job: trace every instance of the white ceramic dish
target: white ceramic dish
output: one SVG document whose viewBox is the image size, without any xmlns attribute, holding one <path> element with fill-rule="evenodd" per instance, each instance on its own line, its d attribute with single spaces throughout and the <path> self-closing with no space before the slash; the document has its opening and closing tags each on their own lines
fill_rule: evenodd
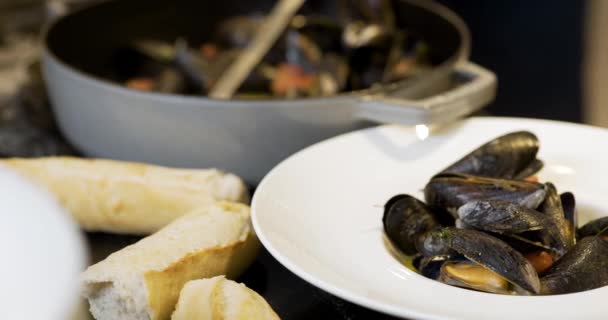
<svg viewBox="0 0 608 320">
<path fill-rule="evenodd" d="M 2 262 L 0 266 L 0 282 L 2 286 L 0 293 L 0 319 L 20 319 L 59 320 L 70 319 L 77 305 L 78 299 L 78 274 L 84 268 L 85 256 L 82 240 L 77 227 L 51 196 L 42 189 L 32 185 L 16 174 L 0 166 L 0 201 L 2 208 L 2 223 L 0 223 L 0 252 L 2 252 Z"/>
<path fill-rule="evenodd" d="M 515 130 L 529 130 L 537 134 L 541 142 L 539 157 L 547 164 L 540 174 L 541 180 L 554 182 L 560 191 L 570 190 L 576 195 L 581 223 L 608 213 L 606 194 L 608 183 L 603 174 L 608 170 L 608 130 L 573 124 L 537 120 L 502 118 L 471 118 L 432 134 L 422 142 L 417 136 L 425 137 L 425 130 L 393 126 L 384 126 L 343 135 L 312 146 L 285 160 L 266 176 L 255 193 L 252 206 L 254 226 L 263 244 L 282 264 L 307 281 L 346 300 L 392 315 L 419 319 L 536 319 L 607 319 L 604 303 L 608 298 L 608 287 L 568 295 L 527 297 L 496 295 L 460 289 L 427 279 L 406 268 L 391 255 L 385 246 L 381 222 L 382 206 L 387 199 L 398 193 L 408 193 L 422 198 L 421 190 L 432 175 L 491 138 Z"/>
</svg>

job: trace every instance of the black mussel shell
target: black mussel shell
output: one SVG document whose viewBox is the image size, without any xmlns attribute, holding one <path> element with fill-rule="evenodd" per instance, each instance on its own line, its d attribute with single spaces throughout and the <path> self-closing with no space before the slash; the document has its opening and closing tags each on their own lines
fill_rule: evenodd
<svg viewBox="0 0 608 320">
<path fill-rule="evenodd" d="M 432 178 L 425 187 L 424 191 L 426 203 L 432 207 L 443 208 L 454 213 L 461 206 L 469 202 L 479 200 L 499 200 L 516 203 L 523 206 L 534 209 L 544 200 L 545 194 L 544 186 L 538 183 L 516 180 L 510 180 L 481 177 L 459 174 L 441 174 Z"/>
<path fill-rule="evenodd" d="M 484 232 L 467 229 L 445 228 L 440 230 L 429 232 L 435 237 L 442 239 L 447 246 L 470 260 L 485 267 L 501 276 L 513 284 L 524 290 L 534 293 L 538 293 L 540 289 L 540 284 L 538 276 L 533 266 L 525 259 L 523 255 L 512 248 L 504 242 Z"/>
<path fill-rule="evenodd" d="M 599 236 L 608 235 L 608 217 L 603 217 L 591 221 L 586 224 L 579 229 L 577 233 L 579 238 L 583 238 L 589 236 Z"/>
<path fill-rule="evenodd" d="M 539 172 L 544 166 L 544 162 L 543 161 L 539 159 L 534 159 L 530 164 L 530 165 L 518 173 L 514 178 L 515 179 L 524 179 L 532 176 Z"/>
<path fill-rule="evenodd" d="M 534 252 L 542 251 L 553 252 L 552 248 L 542 243 L 539 236 L 538 231 L 531 231 L 518 234 L 511 234 L 489 233 L 493 236 L 505 242 L 510 246 L 522 254 L 526 254 Z"/>
<path fill-rule="evenodd" d="M 556 254 L 556 258 L 558 259 L 566 253 L 575 243 L 575 235 L 574 231 L 571 227 L 570 223 L 566 220 L 560 197 L 555 187 L 552 183 L 546 183 L 546 187 L 547 193 L 544 201 L 539 208 L 541 212 L 545 213 L 548 219 L 546 226 L 539 232 L 544 244 L 545 244 L 552 248 Z"/>
<path fill-rule="evenodd" d="M 486 201 L 482 200 L 480 201 L 473 201 L 461 206 L 458 210 L 459 219 L 466 225 L 481 230 L 493 232 L 515 234 L 530 231 L 543 229 L 545 227 L 547 218 L 544 214 L 532 209 L 510 202 L 498 200 L 492 200 Z"/>
<path fill-rule="evenodd" d="M 569 251 L 548 270 L 545 273 L 541 280 L 541 293 L 546 295 L 572 293 L 593 289 L 608 285 L 608 242 L 598 237 L 586 237 L 581 240 Z"/>
<path fill-rule="evenodd" d="M 491 177 L 510 179 L 516 178 L 520 172 L 526 170 L 535 160 L 540 144 L 538 138 L 530 132 L 524 131 L 518 131 L 501 136 L 481 146 L 441 172 L 460 173 Z"/>
<path fill-rule="evenodd" d="M 418 237 L 428 231 L 436 228 L 439 224 L 430 208 L 425 204 L 419 200 L 409 195 L 402 194 L 395 196 L 387 201 L 384 208 L 383 221 L 384 229 L 389 239 L 402 251 L 407 255 L 411 255 L 417 253 L 415 245 Z"/>
</svg>

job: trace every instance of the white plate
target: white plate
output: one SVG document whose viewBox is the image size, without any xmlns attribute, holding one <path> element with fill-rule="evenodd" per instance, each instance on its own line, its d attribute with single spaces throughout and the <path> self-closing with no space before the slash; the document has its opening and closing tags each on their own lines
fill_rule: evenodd
<svg viewBox="0 0 608 320">
<path fill-rule="evenodd" d="M 541 180 L 554 182 L 560 191 L 572 191 L 576 196 L 581 223 L 608 213 L 608 180 L 605 174 L 608 170 L 608 130 L 559 122 L 504 118 L 473 118 L 451 126 L 420 141 L 414 129 L 396 126 L 384 126 L 343 135 L 307 148 L 284 161 L 266 176 L 255 193 L 252 206 L 254 226 L 262 242 L 275 258 L 300 277 L 327 291 L 352 302 L 396 316 L 425 319 L 536 319 L 608 319 L 604 305 L 608 299 L 608 287 L 568 295 L 524 297 L 487 294 L 453 287 L 422 277 L 400 264 L 385 247 L 381 222 L 382 206 L 388 198 L 399 193 L 408 193 L 423 199 L 421 190 L 431 176 L 491 138 L 516 130 L 531 130 L 542 141 L 539 156 L 547 164 L 540 174 Z"/>
<path fill-rule="evenodd" d="M 2 286 L 0 293 L 0 319 L 20 319 L 63 320 L 70 319 L 78 301 L 78 275 L 84 266 L 85 255 L 81 237 L 77 227 L 51 196 L 41 189 L 29 183 L 4 167 L 0 167 L 0 200 L 2 215 L 0 226 L 0 251 L 2 256 L 0 266 L 0 282 Z"/>
</svg>

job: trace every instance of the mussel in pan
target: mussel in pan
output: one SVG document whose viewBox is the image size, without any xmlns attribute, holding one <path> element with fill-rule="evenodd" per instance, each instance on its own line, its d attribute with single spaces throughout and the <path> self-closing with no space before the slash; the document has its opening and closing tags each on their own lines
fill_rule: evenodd
<svg viewBox="0 0 608 320">
<path fill-rule="evenodd" d="M 578 237 L 582 239 L 582 238 L 590 236 L 599 236 L 608 239 L 608 217 L 603 217 L 591 221 L 584 225 L 577 231 Z"/>
<path fill-rule="evenodd" d="M 341 1 L 338 15 L 342 19 L 302 10 L 296 14 L 247 79 L 233 95 L 237 98 L 297 98 L 335 95 L 341 92 L 367 89 L 377 84 L 398 81 L 417 76 L 432 67 L 431 52 L 426 42 L 419 36 L 411 36 L 411 31 L 397 27 L 391 1 Z M 153 39 L 137 40 L 128 47 L 142 54 L 138 56 L 119 54 L 114 78 L 132 88 L 149 91 L 165 90 L 173 93 L 196 94 L 207 94 L 236 58 L 242 54 L 262 28 L 265 18 L 262 14 L 232 16 L 216 24 L 211 36 L 199 42 L 188 43 L 177 51 L 174 39 Z M 157 69 L 167 66 L 178 67 L 181 77 L 186 80 L 186 86 L 173 86 L 157 85 Z M 147 66 L 142 70 L 132 66 L 141 65 L 143 60 Z M 191 41 L 200 37 L 190 35 Z M 177 39 L 185 39 L 185 35 Z"/>
</svg>

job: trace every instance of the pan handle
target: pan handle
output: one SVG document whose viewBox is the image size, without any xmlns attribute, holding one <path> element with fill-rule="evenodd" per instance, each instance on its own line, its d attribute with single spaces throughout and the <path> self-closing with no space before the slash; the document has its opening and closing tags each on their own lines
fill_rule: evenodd
<svg viewBox="0 0 608 320">
<path fill-rule="evenodd" d="M 418 100 L 409 100 L 392 96 L 385 93 L 365 95 L 360 98 L 356 114 L 357 118 L 383 123 L 394 123 L 407 125 L 447 123 L 470 114 L 484 107 L 494 99 L 496 91 L 496 77 L 493 72 L 471 62 L 466 62 L 456 66 L 455 70 L 456 76 L 469 80 L 463 84 L 440 94 Z"/>
</svg>

